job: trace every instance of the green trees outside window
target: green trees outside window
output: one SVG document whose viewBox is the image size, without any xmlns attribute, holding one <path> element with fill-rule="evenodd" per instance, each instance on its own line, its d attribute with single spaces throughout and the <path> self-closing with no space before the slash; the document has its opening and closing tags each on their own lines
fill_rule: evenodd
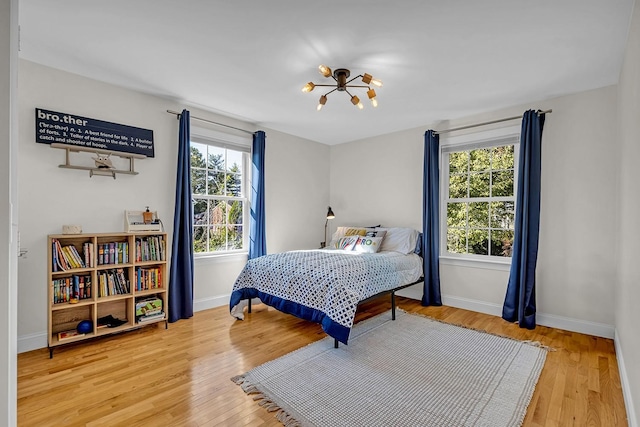
<svg viewBox="0 0 640 427">
<path fill-rule="evenodd" d="M 447 227 L 447 251 L 452 253 L 510 257 L 514 238 L 515 178 L 514 145 L 500 146 L 448 153 L 449 178 L 448 183 L 448 197 L 446 201 Z"/>
<path fill-rule="evenodd" d="M 193 200 L 193 215 L 194 253 L 218 252 L 243 249 L 244 217 L 246 206 L 246 199 L 243 193 L 243 152 L 211 145 L 192 142 L 190 151 L 191 157 L 191 180 Z"/>
</svg>

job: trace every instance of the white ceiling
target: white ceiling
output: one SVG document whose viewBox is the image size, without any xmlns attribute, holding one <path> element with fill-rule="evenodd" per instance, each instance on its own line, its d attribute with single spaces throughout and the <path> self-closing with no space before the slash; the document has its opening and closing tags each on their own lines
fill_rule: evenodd
<svg viewBox="0 0 640 427">
<path fill-rule="evenodd" d="M 326 144 L 336 144 L 525 103 L 536 109 L 536 101 L 613 84 L 618 82 L 634 0 L 351 0 L 345 1 L 251 0 L 20 0 L 21 57 L 41 64 L 178 101 Z M 366 106 L 361 112 L 351 104 L 346 93 L 332 92 L 323 111 L 315 111 L 321 88 L 305 94 L 300 91 L 305 82 L 328 83 L 316 70 L 321 62 L 332 68 L 349 68 L 353 76 L 366 72 L 384 81 L 384 87 L 376 89 L 380 106 L 372 108 L 363 89 L 353 89 Z"/>
</svg>

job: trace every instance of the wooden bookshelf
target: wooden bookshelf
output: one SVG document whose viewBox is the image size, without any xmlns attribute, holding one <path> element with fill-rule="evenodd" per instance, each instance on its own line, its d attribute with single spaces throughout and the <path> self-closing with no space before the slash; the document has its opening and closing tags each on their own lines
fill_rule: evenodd
<svg viewBox="0 0 640 427">
<path fill-rule="evenodd" d="M 168 327 L 168 308 L 167 234 L 159 232 L 133 232 L 129 233 L 62 234 L 48 236 L 47 278 L 48 294 L 48 345 L 51 358 L 55 347 L 96 337 L 162 322 Z M 156 313 L 151 320 L 136 314 L 136 304 L 148 300 L 155 300 Z M 63 333 L 76 330 L 80 321 L 91 321 L 91 327 L 83 334 Z M 157 315 L 157 306 L 161 306 L 164 317 Z"/>
</svg>

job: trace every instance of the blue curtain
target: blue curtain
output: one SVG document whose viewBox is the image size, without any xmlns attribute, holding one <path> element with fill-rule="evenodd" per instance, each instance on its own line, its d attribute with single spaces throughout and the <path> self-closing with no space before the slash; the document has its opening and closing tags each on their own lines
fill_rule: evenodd
<svg viewBox="0 0 640 427">
<path fill-rule="evenodd" d="M 440 288 L 439 263 L 439 135 L 432 130 L 425 132 L 424 151 L 423 190 L 423 234 L 422 245 L 424 284 L 422 302 L 423 306 L 435 305 L 442 306 Z"/>
<path fill-rule="evenodd" d="M 258 131 L 253 134 L 252 153 L 252 175 L 251 180 L 252 184 L 251 197 L 250 224 L 249 245 L 248 258 L 251 259 L 266 255 L 265 210 L 265 193 L 264 172 L 265 150 L 265 141 L 266 137 L 264 131 Z"/>
<path fill-rule="evenodd" d="M 515 221 L 515 232 L 510 273 L 503 309 L 502 316 L 505 320 L 512 322 L 517 321 L 521 327 L 532 329 L 536 327 L 535 282 L 535 273 L 537 260 L 540 214 L 541 164 L 541 140 L 545 116 L 533 110 L 524 112 L 520 141 L 519 170 L 519 179 L 517 187 Z"/>
<path fill-rule="evenodd" d="M 185 108 L 180 115 L 175 206 L 171 260 L 168 295 L 169 305 L 169 321 L 174 322 L 180 319 L 185 319 L 193 316 L 193 253 L 192 204 L 190 170 L 190 113 Z"/>
</svg>

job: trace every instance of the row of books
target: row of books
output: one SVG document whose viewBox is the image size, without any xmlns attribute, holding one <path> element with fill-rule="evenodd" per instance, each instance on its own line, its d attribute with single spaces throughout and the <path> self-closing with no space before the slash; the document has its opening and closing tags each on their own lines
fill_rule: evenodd
<svg viewBox="0 0 640 427">
<path fill-rule="evenodd" d="M 166 244 L 163 236 L 148 236 L 146 237 L 136 238 L 136 262 L 149 261 L 162 261 L 166 260 Z"/>
<path fill-rule="evenodd" d="M 76 268 L 80 268 L 93 267 L 93 242 L 87 242 L 83 243 L 82 250 L 82 257 L 74 245 L 62 246 L 59 240 L 55 239 L 52 239 L 52 272 L 64 271 Z"/>
<path fill-rule="evenodd" d="M 162 288 L 162 273 L 161 268 L 157 267 L 153 268 L 136 268 L 136 291 L 155 289 Z"/>
<path fill-rule="evenodd" d="M 98 244 L 98 265 L 117 264 L 125 264 L 129 262 L 129 247 L 128 242 L 110 242 L 108 243 L 102 243 Z"/>
<path fill-rule="evenodd" d="M 101 271 L 98 275 L 98 296 L 101 297 L 126 294 L 130 293 L 130 283 L 126 276 L 124 269 L 120 268 L 118 269 L 114 269 Z"/>
<path fill-rule="evenodd" d="M 94 242 L 87 242 L 83 243 L 81 252 L 73 245 L 62 246 L 58 239 L 52 239 L 52 271 L 57 272 L 80 268 L 93 268 L 97 262 L 98 265 L 111 265 L 126 264 L 130 262 L 129 246 L 127 242 L 115 242 L 99 243 L 97 246 L 97 258 L 94 249 Z M 136 238 L 136 262 L 151 261 L 166 261 L 166 244 L 164 236 L 147 236 L 140 238 Z"/>
<path fill-rule="evenodd" d="M 53 304 L 59 303 L 68 302 L 72 299 L 87 299 L 92 297 L 91 286 L 91 275 L 73 275 L 73 276 L 62 278 L 52 280 L 53 296 Z M 115 295 L 127 294 L 131 292 L 130 283 L 124 268 L 100 271 L 97 276 L 98 282 L 98 296 L 101 297 Z M 136 282 L 135 289 L 139 291 L 163 288 L 163 284 L 162 269 L 158 267 L 152 268 L 136 268 Z"/>
<path fill-rule="evenodd" d="M 72 275 L 74 276 L 52 280 L 52 304 L 66 303 L 74 299 L 78 300 L 89 299 L 92 297 L 91 288 L 91 275 Z"/>
</svg>

